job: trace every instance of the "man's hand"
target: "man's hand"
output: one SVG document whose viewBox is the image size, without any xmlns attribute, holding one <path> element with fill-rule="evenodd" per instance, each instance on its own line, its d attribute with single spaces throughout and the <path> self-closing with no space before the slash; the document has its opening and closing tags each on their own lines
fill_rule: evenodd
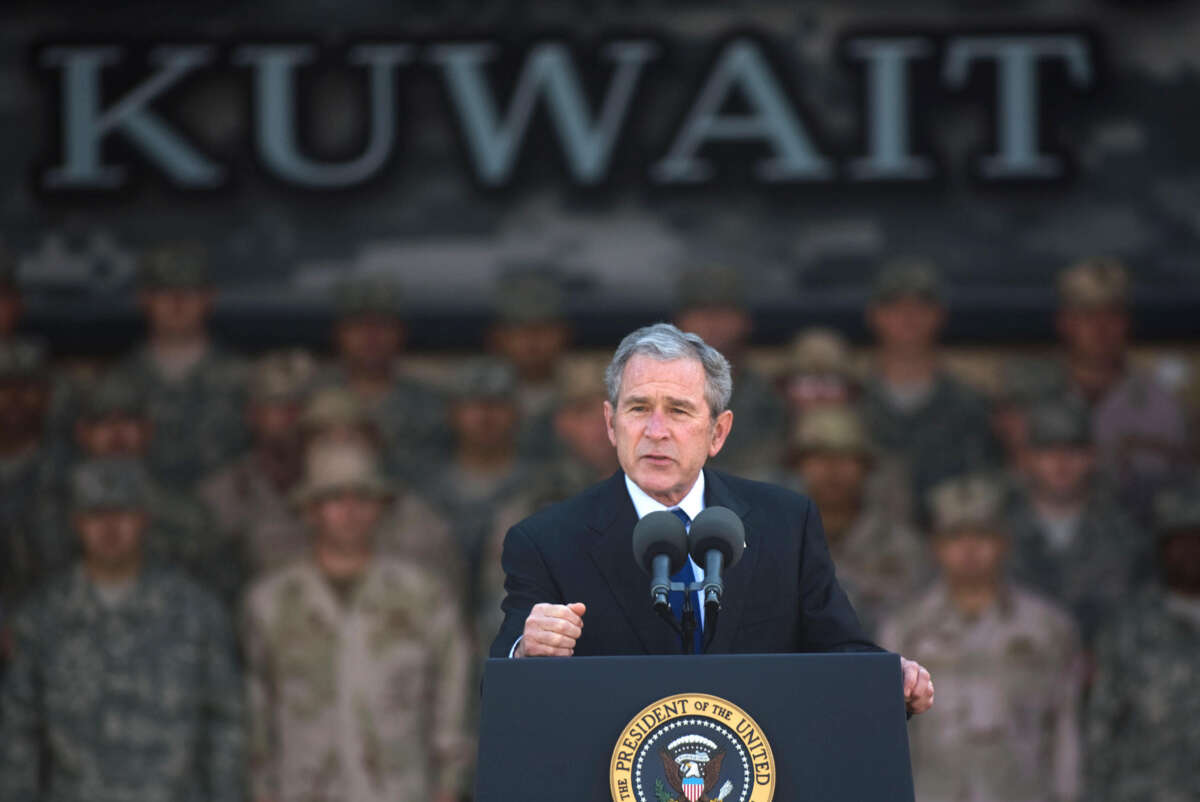
<svg viewBox="0 0 1200 802">
<path fill-rule="evenodd" d="M 514 653 L 514 657 L 554 656 L 564 657 L 573 655 L 575 645 L 582 632 L 583 623 L 582 618 L 586 611 L 586 605 L 577 602 L 566 605 L 558 605 L 543 603 L 535 605 L 526 620 L 522 638 Z"/>
<path fill-rule="evenodd" d="M 908 713 L 919 714 L 931 709 L 934 699 L 934 687 L 930 673 L 916 662 L 901 657 L 904 696 Z"/>
</svg>

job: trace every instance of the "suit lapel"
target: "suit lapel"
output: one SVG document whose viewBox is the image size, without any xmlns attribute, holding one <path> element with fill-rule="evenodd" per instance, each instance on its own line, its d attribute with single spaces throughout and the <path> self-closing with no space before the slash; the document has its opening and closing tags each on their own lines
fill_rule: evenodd
<svg viewBox="0 0 1200 802">
<path fill-rule="evenodd" d="M 650 577 L 635 564 L 632 548 L 632 532 L 638 519 L 626 487 L 623 472 L 619 471 L 605 483 L 588 524 L 594 535 L 587 552 L 606 581 L 630 627 L 646 652 L 650 654 L 676 654 L 682 651 L 679 637 L 654 609 L 649 598 Z"/>
<path fill-rule="evenodd" d="M 729 652 L 743 615 L 745 604 L 751 590 L 751 581 L 758 558 L 763 548 L 760 534 L 748 519 L 750 508 L 740 497 L 736 496 L 718 473 L 706 469 L 705 507 L 726 506 L 741 518 L 745 529 L 746 549 L 737 565 L 723 572 L 724 590 L 722 607 L 711 642 L 705 652 L 716 654 Z"/>
</svg>

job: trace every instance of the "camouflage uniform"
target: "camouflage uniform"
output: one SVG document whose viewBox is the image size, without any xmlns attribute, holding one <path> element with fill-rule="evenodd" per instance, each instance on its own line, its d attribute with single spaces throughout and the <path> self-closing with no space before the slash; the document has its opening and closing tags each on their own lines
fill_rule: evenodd
<svg viewBox="0 0 1200 802">
<path fill-rule="evenodd" d="M 1082 631 L 1085 643 L 1091 643 L 1100 625 L 1129 598 L 1136 586 L 1147 578 L 1150 567 L 1150 537 L 1114 499 L 1103 483 L 1093 480 L 1086 499 L 1081 503 L 1069 542 L 1056 546 L 1040 516 L 1027 489 L 1015 494 L 1008 517 L 1013 543 L 1010 565 L 1015 579 L 1071 608 Z M 1068 403 L 1044 402 L 1031 408 L 1029 419 L 1029 447 L 1033 450 L 1058 447 L 1090 447 L 1091 438 L 1085 413 Z"/>
<path fill-rule="evenodd" d="M 25 604 L 13 621 L 15 650 L 0 699 L 0 798 L 14 802 L 140 802 L 144 800 L 235 802 L 244 796 L 244 711 L 231 628 L 217 600 L 182 575 L 156 567 L 143 567 L 126 592 L 112 599 L 78 567 L 55 578 Z M 145 496 L 129 471 L 92 468 L 76 479 L 73 496 L 75 509 L 140 506 Z"/>
<path fill-rule="evenodd" d="M 197 494 L 210 510 L 228 552 L 233 553 L 243 578 L 284 564 L 299 556 L 307 544 L 302 522 L 287 498 L 289 487 L 281 487 L 263 470 L 259 450 L 251 450 L 231 464 L 204 479 L 197 487 Z M 285 403 L 300 403 L 315 377 L 315 364 L 305 351 L 290 351 L 269 354 L 258 361 L 250 389 L 250 404 Z"/>
<path fill-rule="evenodd" d="M 378 431 L 385 467 L 406 479 L 420 478 L 435 464 L 443 462 L 449 452 L 451 439 L 446 422 L 446 404 L 442 393 L 424 382 L 405 375 L 398 363 L 394 369 L 392 383 L 386 394 L 374 399 L 361 398 Z M 395 282 L 379 279 L 353 279 L 339 287 L 336 305 L 339 318 L 344 319 L 362 315 L 377 315 L 401 318 L 405 308 L 400 288 Z M 333 365 L 327 368 L 317 382 L 318 386 L 350 389 L 349 376 L 343 366 Z"/>
<path fill-rule="evenodd" d="M 1200 748 L 1200 700 L 1195 691 L 1195 678 L 1200 670 L 1200 600 L 1156 587 L 1143 591 L 1100 636 L 1096 651 L 1096 675 L 1087 710 L 1088 798 L 1100 802 L 1179 802 L 1200 797 L 1200 773 L 1196 769 Z M 1194 485 L 1181 491 L 1169 489 L 1156 498 L 1156 520 L 1161 536 L 1200 536 L 1200 493 Z"/>
<path fill-rule="evenodd" d="M 149 469 L 157 480 L 180 489 L 189 489 L 198 480 L 227 462 L 247 445 L 244 423 L 245 393 L 245 369 L 241 361 L 213 347 L 208 347 L 196 364 L 180 377 L 165 376 L 148 345 L 130 355 L 116 369 L 119 379 L 145 400 L 154 426 L 154 437 L 146 458 Z M 207 267 L 199 255 L 184 249 L 160 249 L 146 254 L 141 267 L 142 286 L 146 288 L 199 288 L 208 286 Z"/>
<path fill-rule="evenodd" d="M 907 522 L 903 507 L 897 503 L 898 472 L 878 462 L 860 419 L 849 409 L 834 407 L 809 411 L 794 429 L 792 441 L 796 458 L 818 454 L 848 454 L 870 462 L 873 467 L 865 479 L 858 514 L 848 526 L 838 532 L 826 520 L 825 531 L 838 574 L 867 632 L 874 632 L 882 617 L 910 599 L 927 584 L 933 574 L 927 546 Z M 797 472 L 783 482 L 805 493 L 803 477 Z"/>
<path fill-rule="evenodd" d="M 935 375 L 928 394 L 911 408 L 903 408 L 894 401 L 888 387 L 880 377 L 873 376 L 866 381 L 859 407 L 874 443 L 882 450 L 904 460 L 911 478 L 915 508 L 920 511 L 920 505 L 930 490 L 941 481 L 957 475 L 990 469 L 999 462 L 999 450 L 992 433 L 988 405 L 983 396 L 942 370 Z M 940 282 L 932 267 L 923 263 L 898 263 L 884 269 L 877 278 L 872 303 L 884 303 L 907 296 L 917 296 L 941 304 L 943 298 Z"/>
<path fill-rule="evenodd" d="M 416 566 L 376 557 L 348 599 L 341 602 L 313 560 L 302 560 L 253 584 L 245 608 L 245 648 L 248 666 L 248 697 L 251 710 L 251 782 L 255 798 L 294 802 L 302 799 L 314 802 L 423 802 L 438 793 L 460 793 L 470 754 L 463 726 L 471 661 L 458 603 L 442 584 Z"/>
<path fill-rule="evenodd" d="M 924 802 L 1061 802 L 1080 798 L 1081 754 L 1078 718 L 1083 671 L 1078 631 L 1065 610 L 1017 586 L 1002 584 L 997 600 L 983 612 L 969 617 L 955 604 L 946 582 L 940 581 L 921 598 L 885 621 L 878 642 L 921 662 L 932 674 L 937 690 L 936 713 L 911 723 L 910 742 L 917 798 Z M 1004 491 L 998 483 L 970 479 L 952 480 L 934 489 L 932 507 L 938 532 L 952 535 L 956 529 L 995 531 Z"/>
<path fill-rule="evenodd" d="M 720 453 L 707 462 L 712 466 L 753 478 L 767 478 L 775 471 L 782 457 L 787 433 L 786 410 L 783 400 L 770 379 L 739 360 L 733 366 L 733 391 L 728 407 L 734 414 L 734 423 Z M 745 287 L 741 274 L 733 269 L 717 265 L 708 265 L 684 271 L 677 284 L 677 317 L 690 309 L 709 307 L 730 307 L 745 310 Z M 735 354 L 725 354 L 732 361 L 739 357 Z"/>
</svg>

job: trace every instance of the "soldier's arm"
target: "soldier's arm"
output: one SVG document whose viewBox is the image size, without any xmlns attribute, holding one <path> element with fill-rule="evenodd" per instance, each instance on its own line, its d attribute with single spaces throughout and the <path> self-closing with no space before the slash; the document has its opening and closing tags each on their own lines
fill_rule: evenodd
<svg viewBox="0 0 1200 802">
<path fill-rule="evenodd" d="M 43 728 L 43 707 L 36 635 L 38 628 L 31 615 L 21 613 L 13 620 L 13 650 L 0 695 L 0 798 L 8 802 L 34 802 L 40 798 L 39 780 L 44 756 L 41 735 Z"/>
<path fill-rule="evenodd" d="M 210 798 L 215 802 L 243 800 L 245 793 L 245 756 L 246 750 L 245 713 L 242 682 L 237 665 L 233 632 L 227 616 L 215 599 L 207 599 L 209 608 L 206 617 L 209 622 L 209 638 L 205 652 L 204 693 L 206 715 L 205 748 L 203 752 L 207 763 L 203 768 Z"/>
<path fill-rule="evenodd" d="M 1108 797 L 1107 789 L 1111 788 L 1122 763 L 1119 759 L 1119 733 L 1127 706 L 1123 693 L 1123 681 L 1129 680 L 1120 664 L 1119 646 L 1115 632 L 1110 631 L 1101 636 L 1097 644 L 1095 677 L 1090 691 L 1085 730 L 1087 756 L 1085 776 L 1087 799 L 1102 800 Z"/>
<path fill-rule="evenodd" d="M 274 712 L 275 704 L 273 674 L 265 627 L 253 603 L 255 597 L 249 596 L 242 612 L 242 639 L 245 664 L 245 694 L 249 732 L 249 784 L 253 802 L 277 799 L 279 786 L 276 772 L 278 748 L 278 740 L 274 725 Z"/>
<path fill-rule="evenodd" d="M 464 778 L 468 775 L 472 754 L 466 723 L 466 712 L 472 672 L 472 653 L 459 601 L 447 591 L 442 592 L 445 597 L 437 607 L 430 625 L 434 649 L 433 672 L 433 689 L 431 718 L 435 764 L 433 778 L 435 799 L 458 799 L 462 796 Z"/>
</svg>

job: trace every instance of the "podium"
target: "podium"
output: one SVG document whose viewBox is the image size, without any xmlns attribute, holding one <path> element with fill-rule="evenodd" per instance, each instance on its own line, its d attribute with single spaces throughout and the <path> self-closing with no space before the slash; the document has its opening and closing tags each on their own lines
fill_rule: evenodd
<svg viewBox="0 0 1200 802">
<path fill-rule="evenodd" d="M 586 657 L 487 661 L 484 674 L 476 802 L 763 802 L 769 798 L 783 802 L 913 802 L 914 796 L 898 655 L 884 653 Z"/>
</svg>

